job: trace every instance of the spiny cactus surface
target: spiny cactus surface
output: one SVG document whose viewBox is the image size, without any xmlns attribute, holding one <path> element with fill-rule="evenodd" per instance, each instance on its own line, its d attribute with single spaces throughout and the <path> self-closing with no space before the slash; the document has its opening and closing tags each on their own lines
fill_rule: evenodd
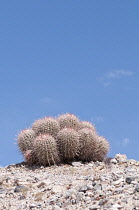
<svg viewBox="0 0 139 210">
<path fill-rule="evenodd" d="M 80 121 L 79 120 L 75 115 L 69 113 L 65 113 L 67 114 L 61 115 L 58 117 L 58 121 L 60 125 L 60 129 L 62 129 L 66 127 L 67 128 L 74 128 L 72 129 L 78 130 L 80 125 Z"/>
<path fill-rule="evenodd" d="M 17 139 L 17 143 L 19 148 L 22 153 L 25 153 L 25 151 L 30 150 L 31 150 L 33 142 L 35 138 L 35 132 L 31 129 L 26 129 L 22 130 L 19 134 Z"/>
<path fill-rule="evenodd" d="M 107 140 L 103 137 L 101 136 L 97 136 L 98 141 L 97 142 L 97 146 L 95 150 L 94 162 L 95 161 L 103 161 L 103 160 L 106 156 L 109 151 L 109 144 Z"/>
<path fill-rule="evenodd" d="M 78 153 L 79 147 L 79 135 L 74 129 L 70 128 L 63 128 L 58 134 L 57 138 L 57 142 L 59 149 L 61 155 L 63 160 L 66 161 L 71 161 L 71 160 L 73 161 Z"/>
<path fill-rule="evenodd" d="M 80 130 L 79 131 L 79 140 L 80 144 L 79 149 L 80 147 L 79 152 L 79 159 L 83 161 L 93 161 L 95 153 L 95 151 L 97 147 L 97 137 L 93 130 L 92 130 L 89 128 L 84 128 Z"/>
<path fill-rule="evenodd" d="M 95 134 L 96 132 L 96 130 L 95 126 L 91 123 L 87 121 L 81 121 L 80 124 L 80 129 L 87 128 L 91 129 Z"/>
<path fill-rule="evenodd" d="M 41 135 L 37 136 L 34 142 L 34 146 L 33 144 L 34 149 L 34 153 L 36 156 L 39 162 L 39 164 L 46 165 L 50 165 L 57 164 L 60 160 L 60 156 L 59 158 L 58 151 L 56 141 L 51 135 L 47 134 L 39 134 Z"/>
<path fill-rule="evenodd" d="M 47 133 L 53 136 L 54 137 L 56 137 L 58 132 L 59 132 L 60 128 L 59 124 L 57 120 L 51 117 L 45 117 L 45 118 L 37 120 L 33 123 L 32 128 L 34 131 L 36 135 L 38 135 L 42 133 Z"/>
</svg>

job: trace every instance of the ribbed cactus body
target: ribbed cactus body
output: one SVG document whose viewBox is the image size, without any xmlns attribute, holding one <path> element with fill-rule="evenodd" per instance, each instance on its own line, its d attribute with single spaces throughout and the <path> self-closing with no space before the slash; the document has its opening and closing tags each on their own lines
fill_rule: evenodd
<svg viewBox="0 0 139 210">
<path fill-rule="evenodd" d="M 73 161 L 77 155 L 78 154 L 79 146 L 79 136 L 78 134 L 74 129 L 70 128 L 64 128 L 58 133 L 57 140 L 58 146 L 61 156 L 64 161 Z"/>
<path fill-rule="evenodd" d="M 56 137 L 58 132 L 59 132 L 60 128 L 58 121 L 54 118 L 50 117 L 45 117 L 45 118 L 37 120 L 33 123 L 32 129 L 33 129 L 36 135 L 38 135 L 42 133 L 42 134 L 45 133 L 52 135 L 54 137 Z"/>
<path fill-rule="evenodd" d="M 45 165 L 50 165 L 57 164 L 60 160 L 58 153 L 58 150 L 56 141 L 51 135 L 47 134 L 41 134 L 37 136 L 34 142 L 33 149 L 34 147 L 34 153 L 36 156 L 39 162 L 39 164 L 43 165 L 47 166 Z"/>
<path fill-rule="evenodd" d="M 103 161 L 105 157 L 109 151 L 109 144 L 107 140 L 103 137 L 102 136 L 98 136 L 97 146 L 95 152 L 94 161 Z"/>
<path fill-rule="evenodd" d="M 78 155 L 79 160 L 86 161 L 92 161 L 94 157 L 95 152 L 97 145 L 97 137 L 95 133 L 89 128 L 84 128 L 78 131 L 79 135 L 80 146 L 78 147 L 80 148 L 79 151 L 79 157 Z"/>
<path fill-rule="evenodd" d="M 25 129 L 21 131 L 18 136 L 17 141 L 18 146 L 22 153 L 23 153 L 28 150 L 31 150 L 32 149 L 32 145 L 35 138 L 35 132 L 31 129 Z"/>
<path fill-rule="evenodd" d="M 80 129 L 87 128 L 88 128 L 95 132 L 96 134 L 96 129 L 94 125 L 91 123 L 87 121 L 81 121 L 80 124 Z"/>
<path fill-rule="evenodd" d="M 61 115 L 58 117 L 58 121 L 60 125 L 60 129 L 62 129 L 66 127 L 67 128 L 72 128 L 76 130 L 80 129 L 79 128 L 80 122 L 79 120 L 75 115 L 67 113 L 68 114 Z"/>
</svg>

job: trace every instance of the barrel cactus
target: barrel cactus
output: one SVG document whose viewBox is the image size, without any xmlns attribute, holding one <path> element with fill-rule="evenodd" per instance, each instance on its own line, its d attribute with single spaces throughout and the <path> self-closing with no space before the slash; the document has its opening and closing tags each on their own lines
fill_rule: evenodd
<svg viewBox="0 0 139 210">
<path fill-rule="evenodd" d="M 31 129 L 26 129 L 22 130 L 19 134 L 17 138 L 17 143 L 20 150 L 23 154 L 28 150 L 31 150 L 32 148 L 33 142 L 35 138 L 35 132 Z"/>
<path fill-rule="evenodd" d="M 67 128 L 74 128 L 72 129 L 78 130 L 80 125 L 80 121 L 79 120 L 75 115 L 69 113 L 65 113 L 67 114 L 61 115 L 58 117 L 58 121 L 60 125 L 60 129 L 62 129 L 66 127 Z"/>
<path fill-rule="evenodd" d="M 80 130 L 79 131 L 79 139 L 80 143 L 79 150 L 79 157 L 78 155 L 79 160 L 86 161 L 92 161 L 94 158 L 95 151 L 97 147 L 97 137 L 95 133 L 89 128 L 84 128 Z"/>
<path fill-rule="evenodd" d="M 78 155 L 79 145 L 79 136 L 78 134 L 74 129 L 70 128 L 62 128 L 64 129 L 60 130 L 57 136 L 57 142 L 60 153 L 63 161 L 72 161 L 76 159 L 74 158 Z"/>
<path fill-rule="evenodd" d="M 109 151 L 109 144 L 107 140 L 103 137 L 102 136 L 98 136 L 97 139 L 98 139 L 97 144 L 97 146 L 95 152 L 94 159 L 92 160 L 97 161 L 103 161 Z"/>
<path fill-rule="evenodd" d="M 60 158 L 58 152 L 57 144 L 56 141 L 51 135 L 47 134 L 41 134 L 37 136 L 34 142 L 33 149 L 34 153 L 38 160 L 39 164 L 47 166 L 45 165 L 51 165 L 56 164 L 60 162 Z"/>
<path fill-rule="evenodd" d="M 56 137 L 58 132 L 59 132 L 60 128 L 58 121 L 55 118 L 51 117 L 46 117 L 35 121 L 32 126 L 32 128 L 34 131 L 36 135 L 42 134 L 45 133 L 52 135 L 54 137 Z"/>
</svg>

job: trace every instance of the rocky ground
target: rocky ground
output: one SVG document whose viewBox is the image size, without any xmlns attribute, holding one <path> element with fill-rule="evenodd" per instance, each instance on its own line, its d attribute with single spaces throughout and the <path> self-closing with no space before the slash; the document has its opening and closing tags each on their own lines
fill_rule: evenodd
<svg viewBox="0 0 139 210">
<path fill-rule="evenodd" d="M 4 168 L 0 168 L 0 210 L 9 210 L 30 209 L 34 210 L 38 209 L 43 210 L 58 210 L 62 209 L 67 210 L 81 209 L 92 210 L 139 210 L 139 161 L 131 160 L 127 160 L 126 156 L 118 154 L 112 159 L 108 159 L 104 162 L 92 162 L 88 163 L 74 162 L 68 165 L 52 166 L 50 167 L 28 166 L 24 163 L 10 165 Z"/>
</svg>

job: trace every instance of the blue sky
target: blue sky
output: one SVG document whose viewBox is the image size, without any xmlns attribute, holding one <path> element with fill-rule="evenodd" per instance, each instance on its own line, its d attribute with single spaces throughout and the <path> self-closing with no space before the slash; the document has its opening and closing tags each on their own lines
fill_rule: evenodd
<svg viewBox="0 0 139 210">
<path fill-rule="evenodd" d="M 34 0 L 26 1 L 21 1 L 13 0 L 11 1 L 2 1 L 0 7 L 0 115 L 0 165 L 4 166 L 23 161 L 16 144 L 16 136 L 22 129 L 30 127 L 34 120 L 46 116 L 56 116 L 63 113 L 69 112 L 75 114 L 82 120 L 87 120 L 95 124 L 99 134 L 104 136 L 110 142 L 110 151 L 108 155 L 112 157 L 118 153 L 126 154 L 129 159 L 134 159 L 139 160 L 139 119 L 138 115 L 139 105 L 139 7 L 139 1 L 119 0 L 115 1 L 107 0 L 88 0 L 84 1 L 74 0 L 55 0 L 51 1 L 45 0 L 38 1 Z"/>
</svg>

